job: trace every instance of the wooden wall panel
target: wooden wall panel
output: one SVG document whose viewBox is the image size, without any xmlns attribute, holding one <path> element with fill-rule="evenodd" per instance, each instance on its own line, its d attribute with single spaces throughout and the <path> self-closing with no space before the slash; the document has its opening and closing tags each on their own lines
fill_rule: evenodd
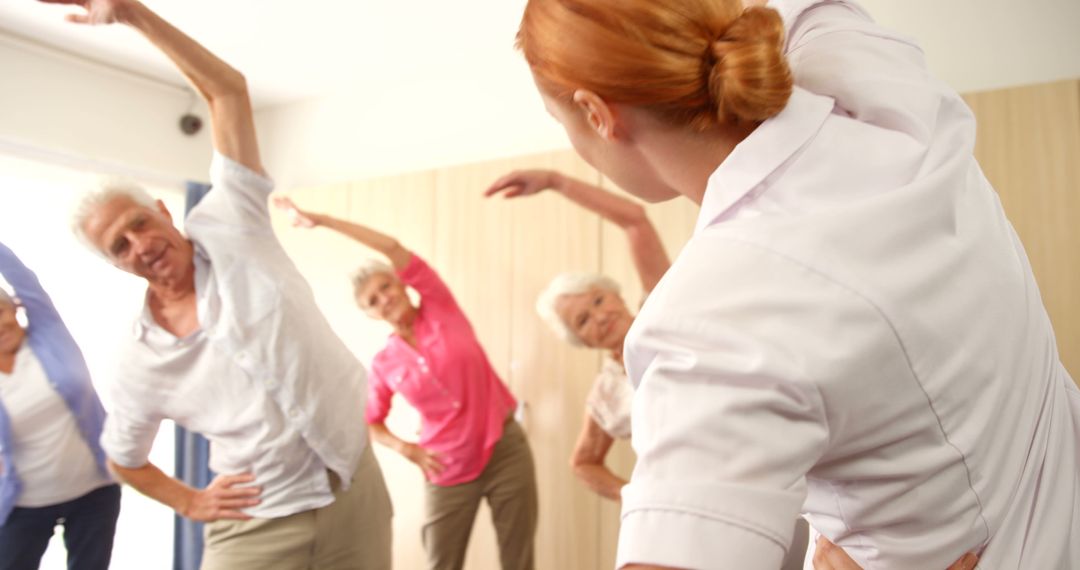
<svg viewBox="0 0 1080 570">
<path fill-rule="evenodd" d="M 273 218 L 275 228 L 286 249 L 312 286 L 320 308 L 336 332 L 366 366 L 383 346 L 390 329 L 386 324 L 368 319 L 355 305 L 349 275 L 361 259 L 382 256 L 358 243 L 326 229 L 294 229 L 280 212 L 274 211 Z M 294 191 L 289 194 L 301 209 L 325 213 L 367 225 L 394 236 L 409 248 L 424 256 L 430 256 L 434 248 L 434 173 L 426 172 L 374 180 Z M 420 528 L 423 518 L 423 477 L 417 467 L 392 451 L 374 443 L 374 449 L 388 483 L 394 506 L 394 565 L 398 568 L 423 568 L 425 563 L 420 537 Z M 396 397 L 386 422 L 389 428 L 404 438 L 416 439 L 420 424 L 418 413 L 400 397 Z"/>
<path fill-rule="evenodd" d="M 350 295 L 350 287 L 347 279 L 349 243 L 344 239 L 328 231 L 293 228 L 282 212 L 272 207 L 271 212 L 272 224 L 282 245 L 311 286 L 318 305 L 336 332 L 349 344 L 349 338 L 341 332 L 349 329 L 356 316 L 355 311 L 346 311 Z M 300 208 L 318 212 L 331 212 L 342 217 L 348 210 L 348 184 L 339 184 L 293 191 L 289 194 Z"/>
<path fill-rule="evenodd" d="M 435 246 L 432 264 L 442 275 L 470 320 L 496 371 L 518 396 L 510 378 L 512 283 L 512 253 L 510 245 L 513 225 L 510 217 L 500 203 L 483 199 L 482 192 L 498 175 L 521 164 L 520 160 L 505 160 L 436 170 L 436 193 Z M 466 568 L 499 568 L 496 543 L 488 509 L 485 505 L 478 513 L 467 555 Z"/>
<path fill-rule="evenodd" d="M 634 313 L 644 299 L 640 279 L 634 267 L 627 240 L 622 230 L 610 223 L 603 223 L 601 231 L 601 272 L 615 279 L 621 285 L 624 298 Z M 657 204 L 645 204 L 648 216 L 657 229 L 672 262 L 692 234 L 699 207 L 688 199 L 680 198 Z M 601 504 L 599 549 L 601 558 L 598 568 L 614 568 L 621 512 L 619 503 L 604 500 Z M 607 465 L 617 474 L 629 480 L 636 458 L 629 441 L 617 441 L 609 453 Z M 600 184 L 606 189 L 632 199 L 631 195 L 622 191 L 605 177 Z"/>
<path fill-rule="evenodd" d="M 643 204 L 651 221 L 658 231 L 670 258 L 674 261 L 676 256 L 692 234 L 699 209 L 698 205 L 685 198 L 679 198 L 656 204 L 642 202 L 631 195 L 622 191 L 609 180 L 603 178 L 602 187 Z M 622 287 L 625 299 L 632 308 L 636 307 L 643 299 L 640 280 L 634 268 L 627 241 L 622 230 L 610 223 L 604 223 L 602 229 L 601 244 L 602 271 L 616 280 Z"/>
<path fill-rule="evenodd" d="M 1058 82 L 972 94 L 965 97 L 979 121 L 976 155 L 986 175 L 997 191 L 1009 218 L 1025 246 L 1045 304 L 1052 320 L 1063 362 L 1075 380 L 1080 380 L 1080 257 L 1080 225 L 1076 222 L 1080 214 L 1080 80 Z"/>
<path fill-rule="evenodd" d="M 434 253 L 435 177 L 432 171 L 417 173 L 351 183 L 349 190 L 349 219 L 393 236 L 406 247 L 428 260 Z M 388 485 L 394 507 L 394 568 L 424 568 L 426 563 L 420 533 L 424 515 L 424 478 L 419 468 L 395 452 L 378 444 L 373 445 Z M 382 349 L 391 330 L 387 324 L 366 318 L 349 296 L 349 312 L 355 317 L 349 330 L 345 332 L 346 341 L 367 366 L 376 352 Z M 395 396 L 385 423 L 392 432 L 407 440 L 414 441 L 418 438 L 421 421 L 415 409 L 400 396 Z M 377 253 L 358 245 L 352 247 L 347 263 L 350 272 L 362 257 L 383 257 Z"/>
<path fill-rule="evenodd" d="M 570 270 L 595 271 L 599 269 L 599 216 L 580 208 L 556 193 L 546 192 L 536 196 L 507 200 L 498 198 L 513 221 L 512 244 L 512 379 L 516 392 L 527 404 L 525 422 L 536 462 L 542 521 L 537 536 L 537 568 L 599 568 L 599 498 L 578 481 L 569 467 L 569 459 L 577 439 L 584 413 L 584 401 L 598 370 L 599 356 L 596 351 L 573 347 L 553 334 L 537 315 L 535 305 L 538 294 L 556 274 Z M 598 175 L 571 151 L 532 157 L 525 166 L 553 169 L 596 184 Z"/>
</svg>

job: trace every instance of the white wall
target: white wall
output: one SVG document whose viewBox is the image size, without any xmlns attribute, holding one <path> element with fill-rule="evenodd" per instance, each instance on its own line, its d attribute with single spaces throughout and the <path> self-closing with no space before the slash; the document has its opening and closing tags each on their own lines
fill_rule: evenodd
<svg viewBox="0 0 1080 570">
<path fill-rule="evenodd" d="M 368 87 L 351 88 L 328 96 L 262 110 L 256 114 L 265 166 L 282 187 L 316 185 L 527 154 L 568 147 L 563 130 L 544 110 L 526 66 L 518 54 L 507 48 L 506 63 L 495 72 L 485 69 L 417 69 L 414 79 Z"/>
<path fill-rule="evenodd" d="M 181 89 L 91 63 L 0 34 L 0 68 L 3 72 L 3 87 L 0 91 L 0 151 L 18 154 L 27 147 L 75 157 L 99 164 L 117 164 L 151 173 L 161 178 L 206 180 L 211 147 L 207 128 L 194 138 L 183 135 L 177 126 L 179 118 L 191 105 L 191 97 Z M 205 117 L 200 105 L 197 109 Z"/>
<path fill-rule="evenodd" d="M 1080 77 L 1080 1 L 1073 0 L 917 0 L 859 0 L 879 22 L 915 38 L 924 49 L 932 71 L 962 93 L 981 91 Z"/>
<path fill-rule="evenodd" d="M 375 78 L 367 85 L 349 88 L 328 96 L 265 109 L 257 114 L 266 165 L 282 187 L 317 185 L 568 147 L 564 134 L 542 108 L 522 58 L 510 48 L 513 26 L 508 28 L 504 55 L 480 69 L 460 60 L 456 66 L 412 69 L 414 79 L 384 83 Z M 962 93 L 1080 76 L 1080 0 L 1032 0 L 1020 3 L 1009 0 L 863 0 L 864 5 L 882 24 L 915 37 L 925 49 L 932 70 Z M 467 36 L 464 21 L 455 25 Z"/>
</svg>

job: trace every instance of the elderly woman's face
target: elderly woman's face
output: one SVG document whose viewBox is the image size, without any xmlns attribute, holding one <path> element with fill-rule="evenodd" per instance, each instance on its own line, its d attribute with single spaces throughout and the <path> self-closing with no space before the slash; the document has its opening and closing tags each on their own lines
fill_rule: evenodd
<svg viewBox="0 0 1080 570">
<path fill-rule="evenodd" d="M 555 310 L 566 326 L 588 347 L 611 350 L 620 350 L 626 335 L 632 323 L 633 318 L 621 296 L 617 293 L 603 288 L 595 287 L 584 293 L 560 296 L 556 303 Z"/>
<path fill-rule="evenodd" d="M 369 317 L 395 324 L 401 322 L 406 315 L 414 309 L 406 292 L 406 288 L 397 277 L 386 273 L 378 273 L 368 278 L 355 294 L 357 304 Z"/>
<path fill-rule="evenodd" d="M 17 308 L 11 303 L 4 301 L 0 301 L 0 354 L 14 354 L 21 346 L 25 337 L 25 332 L 17 318 Z"/>
</svg>

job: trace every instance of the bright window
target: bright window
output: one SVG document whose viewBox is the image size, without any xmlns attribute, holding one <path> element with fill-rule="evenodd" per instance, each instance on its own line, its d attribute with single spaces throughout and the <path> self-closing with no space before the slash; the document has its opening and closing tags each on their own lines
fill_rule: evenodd
<svg viewBox="0 0 1080 570">
<path fill-rule="evenodd" d="M 96 184 L 97 176 L 31 161 L 0 156 L 0 238 L 38 275 L 85 355 L 97 390 L 108 410 L 111 372 L 123 364 L 114 361 L 118 342 L 131 334 L 131 322 L 146 289 L 142 281 L 116 269 L 78 243 L 69 230 L 68 222 L 74 198 L 80 190 Z M 167 508 L 139 494 L 130 488 L 125 488 L 114 548 L 111 568 L 121 570 L 172 567 L 173 513 Z M 151 455 L 151 461 L 168 474 L 173 471 L 173 424 L 163 423 Z M 66 556 L 61 537 L 57 531 L 41 565 L 42 570 L 66 569 Z M 163 200 L 177 220 L 183 216 L 183 195 L 178 191 L 149 188 L 150 192 Z"/>
</svg>

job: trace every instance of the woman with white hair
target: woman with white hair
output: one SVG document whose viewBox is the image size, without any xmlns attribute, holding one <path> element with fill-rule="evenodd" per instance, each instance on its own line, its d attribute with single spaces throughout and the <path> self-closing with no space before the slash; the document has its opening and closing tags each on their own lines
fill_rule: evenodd
<svg viewBox="0 0 1080 570">
<path fill-rule="evenodd" d="M 615 440 L 630 438 L 630 413 L 633 394 L 622 360 L 623 343 L 634 317 L 620 293 L 620 285 L 609 277 L 594 273 L 568 272 L 557 275 L 539 296 L 536 307 L 541 317 L 556 334 L 571 345 L 603 350 L 607 356 L 587 398 L 582 429 L 570 459 L 575 475 L 592 490 L 609 500 L 620 501 L 622 487 L 628 482 L 614 473 L 605 464 L 605 459 Z M 644 293 L 648 294 L 671 265 L 657 231 L 648 218 L 642 205 L 579 180 L 548 170 L 523 170 L 509 173 L 494 182 L 484 194 L 489 197 L 498 194 L 511 198 L 534 195 L 549 188 L 624 230 Z"/>
<path fill-rule="evenodd" d="M 82 353 L 34 273 L 5 245 L 0 242 L 0 274 L 14 288 L 15 298 L 0 288 L 0 570 L 37 568 L 58 523 L 63 525 L 69 569 L 104 570 L 109 564 L 121 493 L 108 471 L 99 441 L 105 414 L 91 381 Z M 25 311 L 26 326 L 19 322 L 18 312 Z"/>
<path fill-rule="evenodd" d="M 277 197 L 274 204 L 288 212 L 296 227 L 326 227 L 384 254 L 391 264 L 369 259 L 352 275 L 356 303 L 369 317 L 387 322 L 394 328 L 384 348 L 373 358 L 369 379 L 369 393 L 365 416 L 375 440 L 401 454 L 420 468 L 426 479 L 426 514 L 422 535 L 430 569 L 462 569 L 473 522 L 481 500 L 488 500 L 499 545 L 501 565 L 504 570 L 528 570 L 534 568 L 534 537 L 539 513 L 533 457 L 525 435 L 513 416 L 517 403 L 491 365 L 468 320 L 444 282 L 426 262 L 391 237 L 364 226 L 322 214 L 301 211 L 286 197 Z M 390 431 L 385 424 L 394 392 L 401 394 L 423 417 L 419 442 L 408 442 Z M 420 304 L 415 307 L 405 291 L 408 286 L 420 294 Z"/>
</svg>

